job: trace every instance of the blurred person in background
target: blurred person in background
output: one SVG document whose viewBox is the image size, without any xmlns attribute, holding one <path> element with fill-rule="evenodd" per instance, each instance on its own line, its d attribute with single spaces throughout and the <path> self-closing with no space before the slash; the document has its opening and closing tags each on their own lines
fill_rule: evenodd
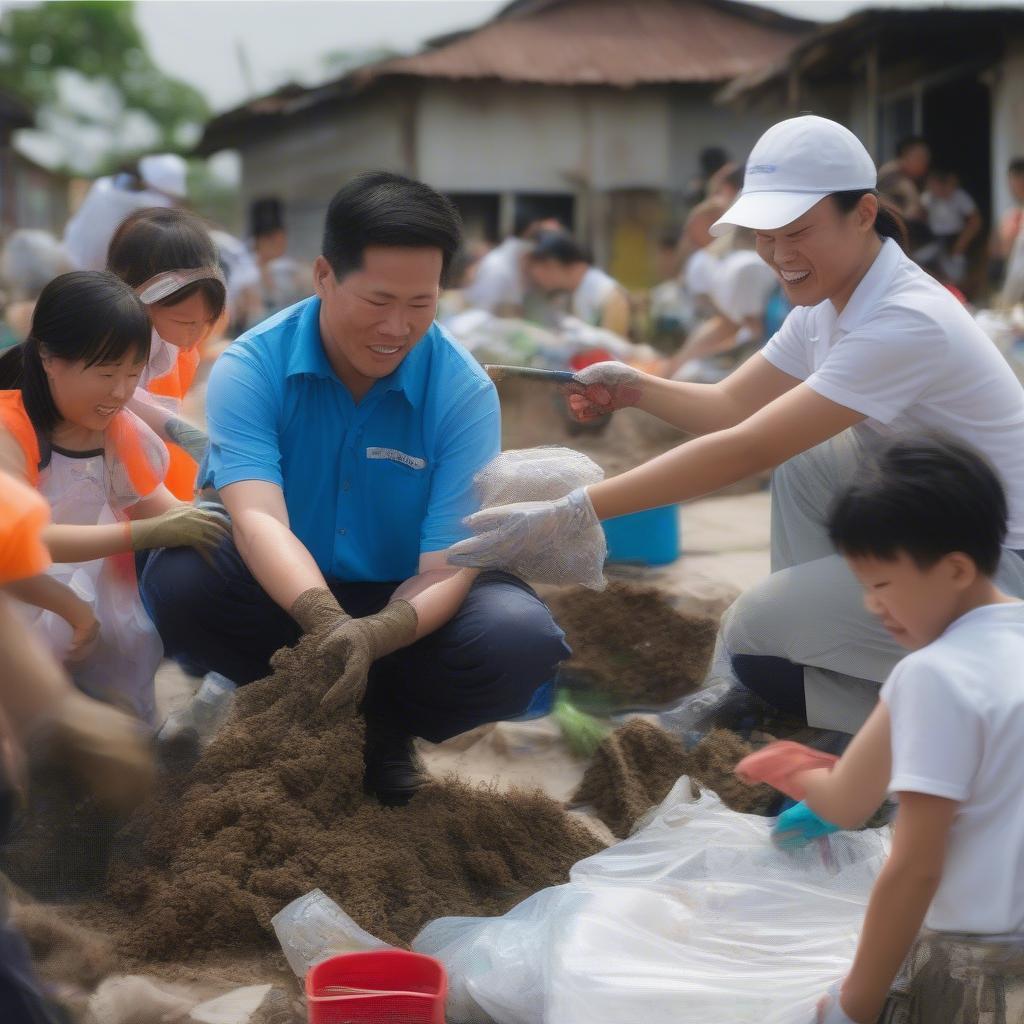
<svg viewBox="0 0 1024 1024">
<path fill-rule="evenodd" d="M 563 294 L 569 296 L 569 313 L 587 324 L 609 330 L 623 337 L 628 337 L 630 329 L 630 311 L 628 295 L 624 287 L 608 274 L 592 264 L 588 252 L 567 232 L 545 231 L 539 235 L 527 254 L 526 261 L 527 273 L 536 286 L 550 295 Z"/>
<path fill-rule="evenodd" d="M 742 189 L 745 171 L 743 163 L 730 162 L 719 169 L 709 180 L 707 188 L 707 199 L 723 202 L 727 206 L 734 202 Z"/>
<path fill-rule="evenodd" d="M 9 236 L 4 246 L 0 270 L 7 296 L 7 303 L 4 313 L 3 330 L 0 334 L 0 350 L 23 341 L 27 336 L 35 303 L 43 289 L 53 278 L 72 269 L 66 250 L 58 240 L 48 232 L 36 229 L 17 229 Z"/>
<path fill-rule="evenodd" d="M 187 199 L 187 165 L 185 160 L 176 154 L 155 154 L 141 158 L 136 165 L 117 174 L 99 178 L 92 185 L 77 211 L 66 224 L 63 243 L 74 268 L 100 271 L 105 267 L 109 243 L 119 225 L 133 212 L 147 207 L 174 207 Z"/>
<path fill-rule="evenodd" d="M 1012 159 L 1008 167 L 1007 180 L 1013 205 L 1000 220 L 991 244 L 991 282 L 1005 287 L 1005 282 L 1009 282 L 1011 277 L 1011 258 L 1024 227 L 1024 156 Z M 1020 259 L 1022 265 L 1016 273 L 1024 279 L 1024 259 Z"/>
<path fill-rule="evenodd" d="M 463 291 L 466 308 L 480 309 L 501 317 L 519 317 L 523 315 L 530 283 L 525 271 L 525 259 L 531 248 L 531 239 L 544 230 L 559 230 L 561 226 L 556 219 L 538 217 L 533 210 L 523 209 L 517 215 L 514 233 L 482 257 L 476 266 L 471 280 Z"/>
<path fill-rule="evenodd" d="M 967 273 L 967 257 L 970 246 L 982 230 L 983 222 L 975 201 L 960 185 L 958 175 L 946 169 L 933 167 L 927 174 L 927 187 L 921 198 L 933 240 L 913 256 L 920 262 L 937 261 L 945 278 L 955 285 L 962 285 Z"/>
<path fill-rule="evenodd" d="M 187 210 L 154 208 L 135 212 L 120 225 L 110 244 L 107 268 L 132 287 L 145 306 L 152 325 L 149 355 L 129 407 L 168 445 L 170 461 L 164 484 L 179 501 L 193 500 L 198 464 L 206 450 L 206 433 L 183 419 L 183 403 L 199 368 L 203 343 L 221 333 L 226 317 L 227 288 L 210 233 L 201 218 Z"/>
<path fill-rule="evenodd" d="M 149 725 L 155 724 L 154 675 L 164 653 L 160 638 L 141 605 L 131 553 L 158 545 L 213 545 L 227 534 L 221 519 L 208 512 L 178 503 L 162 483 L 169 461 L 164 443 L 127 407 L 144 369 L 151 342 L 151 328 L 145 307 L 129 286 L 110 273 L 78 271 L 60 276 L 45 287 L 37 302 L 28 339 L 0 357 L 0 469 L 36 488 L 50 504 L 54 522 L 43 535 L 55 563 L 46 573 L 21 581 L 11 593 L 33 609 L 28 619 L 34 634 L 67 666 L 77 687 L 91 696 L 127 710 Z"/>
<path fill-rule="evenodd" d="M 270 197 L 254 200 L 250 208 L 250 235 L 252 247 L 259 270 L 263 316 L 268 316 L 295 303 L 308 296 L 312 289 L 312 268 L 296 260 L 288 251 L 288 237 L 285 225 L 283 205 L 279 198 Z"/>
<path fill-rule="evenodd" d="M 897 147 L 897 156 L 880 167 L 878 173 L 878 190 L 881 196 L 893 205 L 906 224 L 910 251 L 915 250 L 929 241 L 931 237 L 927 222 L 927 213 L 922 201 L 922 191 L 932 159 L 931 148 L 922 136 L 909 136 L 900 141 Z"/>
<path fill-rule="evenodd" d="M 153 766 L 142 731 L 131 718 L 78 692 L 45 647 L 26 628 L 4 590 L 45 573 L 52 561 L 42 538 L 50 517 L 45 500 L 31 487 L 0 470 L 0 844 L 9 834 L 24 785 L 28 755 L 59 767 L 90 791 L 103 811 L 129 811 L 143 799 L 153 782 Z M 45 999 L 24 940 L 8 923 L 6 892 L 0 895 L 0 1019 L 7 1024 L 55 1024 L 63 1019 Z"/>
<path fill-rule="evenodd" d="M 720 255 L 724 252 L 725 246 L 715 246 L 715 240 L 710 231 L 711 226 L 724 214 L 729 204 L 722 199 L 708 199 L 700 203 L 691 210 L 685 225 L 681 242 L 681 250 L 684 255 L 682 270 L 683 285 L 694 306 L 696 320 L 698 324 L 714 315 L 715 311 L 711 298 L 711 293 L 715 269 Z"/>
<path fill-rule="evenodd" d="M 693 332 L 670 362 L 667 371 L 668 376 L 689 379 L 695 374 L 702 380 L 710 374 L 715 380 L 725 376 L 731 368 L 711 367 L 698 362 L 716 356 L 745 348 L 748 353 L 767 339 L 766 318 L 770 299 L 779 289 L 778 278 L 772 269 L 757 253 L 754 231 L 744 228 L 735 228 L 729 235 L 729 247 L 708 269 L 712 315 Z"/>
<path fill-rule="evenodd" d="M 718 170 L 729 162 L 730 158 L 727 150 L 720 146 L 715 145 L 707 147 L 701 150 L 698 156 L 699 171 L 688 183 L 686 189 L 686 200 L 691 207 L 708 197 L 708 183 Z"/>
</svg>

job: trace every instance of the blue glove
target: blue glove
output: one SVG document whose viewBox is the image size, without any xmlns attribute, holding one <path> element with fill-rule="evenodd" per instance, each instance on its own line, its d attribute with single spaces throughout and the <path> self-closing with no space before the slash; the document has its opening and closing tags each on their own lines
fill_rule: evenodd
<svg viewBox="0 0 1024 1024">
<path fill-rule="evenodd" d="M 839 827 L 818 817 L 804 802 L 800 802 L 780 814 L 772 830 L 772 840 L 776 847 L 785 850 L 794 850 L 802 848 L 817 838 L 839 831 Z"/>
</svg>

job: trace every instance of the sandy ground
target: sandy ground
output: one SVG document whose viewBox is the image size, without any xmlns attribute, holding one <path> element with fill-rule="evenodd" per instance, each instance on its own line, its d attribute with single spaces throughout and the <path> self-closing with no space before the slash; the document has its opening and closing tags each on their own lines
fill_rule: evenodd
<svg viewBox="0 0 1024 1024">
<path fill-rule="evenodd" d="M 700 611 L 719 617 L 741 591 L 765 576 L 769 572 L 768 531 L 769 497 L 766 491 L 739 496 L 702 499 L 680 508 L 683 556 L 670 566 L 650 570 L 631 566 L 611 566 L 610 576 L 661 587 L 687 610 Z M 421 752 L 430 771 L 440 777 L 452 772 L 471 782 L 506 788 L 538 788 L 557 800 L 565 801 L 581 782 L 585 764 L 570 753 L 555 722 L 549 717 L 527 722 L 506 722 L 483 726 L 438 746 L 421 742 Z M 157 675 L 157 701 L 162 716 L 185 704 L 199 682 L 184 675 L 175 663 L 165 662 Z"/>
</svg>

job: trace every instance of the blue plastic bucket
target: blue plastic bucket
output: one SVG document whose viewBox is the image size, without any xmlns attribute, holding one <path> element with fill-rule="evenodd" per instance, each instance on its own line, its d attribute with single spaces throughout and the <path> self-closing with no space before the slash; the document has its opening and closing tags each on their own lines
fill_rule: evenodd
<svg viewBox="0 0 1024 1024">
<path fill-rule="evenodd" d="M 676 560 L 681 553 L 681 542 L 678 505 L 673 505 L 630 514 L 605 521 L 603 526 L 607 541 L 609 562 L 642 564 L 651 566 L 668 564 Z"/>
</svg>

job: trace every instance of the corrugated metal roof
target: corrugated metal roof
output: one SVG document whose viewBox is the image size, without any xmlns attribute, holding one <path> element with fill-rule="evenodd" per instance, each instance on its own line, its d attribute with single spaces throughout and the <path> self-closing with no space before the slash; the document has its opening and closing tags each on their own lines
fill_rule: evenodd
<svg viewBox="0 0 1024 1024">
<path fill-rule="evenodd" d="M 792 19 L 767 20 L 742 10 L 740 5 L 703 0 L 565 0 L 515 7 L 478 30 L 444 41 L 441 45 L 409 57 L 392 59 L 353 73 L 367 81 L 390 74 L 451 79 L 496 79 L 511 82 L 557 85 L 599 84 L 625 88 L 648 83 L 683 83 L 722 82 L 777 61 L 795 44 L 805 24 Z"/>
<path fill-rule="evenodd" d="M 812 28 L 812 23 L 737 0 L 515 0 L 481 28 L 446 35 L 417 55 L 365 65 L 336 80 L 309 89 L 292 83 L 210 120 L 197 150 L 201 155 L 242 144 L 256 134 L 271 131 L 286 118 L 319 105 L 344 99 L 382 79 L 407 76 L 471 81 L 484 79 L 562 86 L 600 85 L 627 88 L 643 84 L 721 82 L 776 63 Z"/>
</svg>

